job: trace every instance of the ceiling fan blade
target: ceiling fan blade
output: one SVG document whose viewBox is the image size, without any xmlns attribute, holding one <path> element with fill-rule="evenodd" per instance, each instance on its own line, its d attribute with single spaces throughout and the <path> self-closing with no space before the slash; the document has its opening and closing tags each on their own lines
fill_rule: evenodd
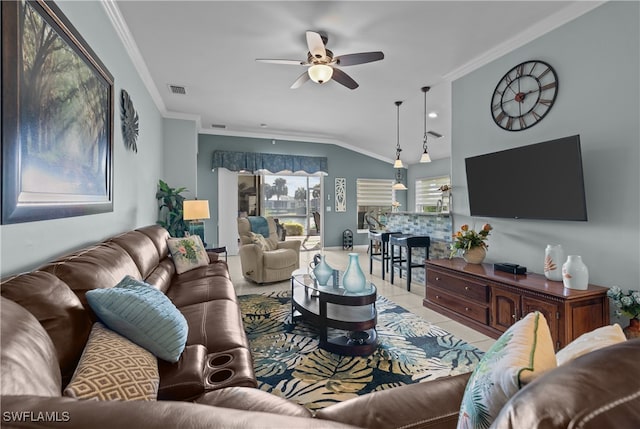
<svg viewBox="0 0 640 429">
<path fill-rule="evenodd" d="M 291 89 L 297 89 L 310 79 L 310 78 L 307 72 L 305 71 L 304 73 L 300 75 L 296 81 L 292 84 Z"/>
<path fill-rule="evenodd" d="M 320 34 L 312 31 L 307 31 L 306 34 L 307 44 L 310 52 L 312 56 L 318 59 L 322 59 L 326 57 L 326 50 Z"/>
<path fill-rule="evenodd" d="M 277 59 L 257 59 L 254 61 L 260 62 L 277 64 L 292 65 L 309 65 L 304 61 L 295 60 Z"/>
<path fill-rule="evenodd" d="M 339 56 L 334 59 L 335 63 L 341 66 L 347 66 L 360 64 L 372 62 L 377 61 L 384 59 L 384 54 L 380 51 L 376 51 L 374 52 L 368 52 L 351 54 L 343 55 Z"/>
<path fill-rule="evenodd" d="M 334 68 L 333 72 L 332 79 L 352 90 L 356 89 L 359 85 L 352 78 L 342 71 L 340 69 Z"/>
</svg>

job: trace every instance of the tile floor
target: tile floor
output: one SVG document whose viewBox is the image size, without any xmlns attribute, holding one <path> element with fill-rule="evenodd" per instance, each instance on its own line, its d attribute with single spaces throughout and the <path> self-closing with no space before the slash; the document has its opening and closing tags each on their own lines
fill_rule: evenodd
<svg viewBox="0 0 640 429">
<path fill-rule="evenodd" d="M 365 246 L 358 246 L 354 251 L 360 254 L 360 264 L 364 272 L 376 286 L 379 294 L 412 312 L 431 322 L 480 349 L 486 351 L 496 341 L 487 336 L 423 306 L 422 302 L 425 292 L 425 286 L 414 282 L 411 285 L 411 292 L 406 291 L 405 279 L 396 277 L 394 286 L 388 281 L 389 277 L 386 274 L 384 282 L 380 276 L 381 270 L 379 261 L 373 261 L 373 274 L 368 276 L 369 258 Z M 286 281 L 267 285 L 258 285 L 247 280 L 242 275 L 239 256 L 230 256 L 228 258 L 229 270 L 238 295 L 243 295 L 257 293 L 267 293 L 273 291 L 290 290 L 290 281 Z M 326 249 L 325 253 L 327 262 L 334 268 L 345 270 L 348 262 L 348 252 L 341 249 Z M 313 257 L 319 251 L 301 251 L 300 256 L 300 272 L 306 272 Z"/>
</svg>

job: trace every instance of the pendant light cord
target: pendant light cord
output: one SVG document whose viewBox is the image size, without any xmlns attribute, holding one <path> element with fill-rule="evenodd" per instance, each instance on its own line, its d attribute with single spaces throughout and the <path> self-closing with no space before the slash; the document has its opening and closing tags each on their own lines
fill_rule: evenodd
<svg viewBox="0 0 640 429">
<path fill-rule="evenodd" d="M 430 89 L 430 87 L 423 87 L 422 90 L 424 94 L 424 129 L 423 144 L 423 148 L 426 153 L 427 151 L 427 141 L 428 137 L 427 130 L 427 93 Z"/>
<path fill-rule="evenodd" d="M 396 157 L 398 158 L 402 149 L 401 150 L 400 144 L 399 123 L 400 118 L 399 114 L 399 110 L 400 106 L 402 103 L 402 101 L 396 101 L 395 103 L 397 107 L 397 140 L 396 153 Z"/>
</svg>

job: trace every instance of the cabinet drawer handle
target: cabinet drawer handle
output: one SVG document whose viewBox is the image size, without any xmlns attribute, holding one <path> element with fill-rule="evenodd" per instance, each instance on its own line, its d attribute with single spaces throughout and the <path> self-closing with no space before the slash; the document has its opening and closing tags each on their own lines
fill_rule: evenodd
<svg viewBox="0 0 640 429">
<path fill-rule="evenodd" d="M 468 291 L 471 289 L 467 286 L 465 286 L 465 290 Z"/>
<path fill-rule="evenodd" d="M 465 311 L 468 311 L 466 312 L 470 311 L 470 308 L 469 307 L 465 307 Z"/>
<path fill-rule="evenodd" d="M 440 299 L 439 295 L 436 295 L 435 297 L 436 299 Z"/>
<path fill-rule="evenodd" d="M 440 280 L 440 277 L 435 277 L 435 280 L 438 281 Z"/>
<path fill-rule="evenodd" d="M 514 320 L 517 319 L 517 318 L 516 314 L 513 314 L 512 317 Z"/>
</svg>

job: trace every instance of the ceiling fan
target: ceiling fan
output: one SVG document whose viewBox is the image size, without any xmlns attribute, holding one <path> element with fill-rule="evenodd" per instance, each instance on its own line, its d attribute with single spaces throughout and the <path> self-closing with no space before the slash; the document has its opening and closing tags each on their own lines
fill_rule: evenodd
<svg viewBox="0 0 640 429">
<path fill-rule="evenodd" d="M 294 60 L 272 59 L 256 59 L 256 61 L 270 63 L 290 65 L 299 65 L 308 67 L 307 71 L 300 75 L 290 88 L 297 89 L 310 79 L 315 82 L 321 84 L 325 83 L 332 79 L 350 89 L 355 89 L 360 85 L 348 75 L 336 66 L 347 66 L 360 64 L 382 60 L 385 56 L 381 51 L 357 53 L 342 55 L 334 57 L 332 52 L 325 47 L 328 38 L 320 33 L 311 31 L 306 31 L 306 39 L 308 47 L 307 59 L 302 61 Z"/>
</svg>

